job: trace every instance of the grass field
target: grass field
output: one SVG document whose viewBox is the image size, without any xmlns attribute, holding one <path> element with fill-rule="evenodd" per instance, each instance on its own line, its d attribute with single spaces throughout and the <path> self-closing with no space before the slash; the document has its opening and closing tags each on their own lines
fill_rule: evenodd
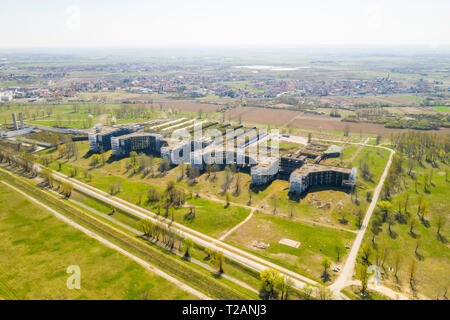
<svg viewBox="0 0 450 320">
<path fill-rule="evenodd" d="M 437 106 L 435 107 L 432 108 L 441 112 L 450 112 L 450 107 L 446 106 Z"/>
<path fill-rule="evenodd" d="M 443 238 L 439 238 L 436 232 L 437 228 L 435 218 L 440 214 L 448 215 L 450 211 L 450 205 L 448 199 L 449 182 L 447 181 L 445 172 L 449 170 L 448 165 L 440 163 L 438 168 L 433 168 L 432 186 L 428 192 L 424 192 L 422 176 L 430 172 L 431 166 L 425 162 L 423 167 L 419 166 L 414 169 L 414 174 L 418 179 L 417 194 L 415 190 L 414 180 L 407 176 L 405 180 L 406 188 L 402 192 L 391 199 L 393 206 L 392 211 L 397 212 L 398 204 L 406 199 L 407 194 L 409 198 L 407 211 L 410 216 L 416 217 L 418 199 L 421 195 L 429 204 L 429 212 L 426 216 L 425 222 L 418 222 L 414 229 L 414 234 L 409 233 L 410 223 L 405 224 L 395 223 L 391 228 L 393 232 L 389 234 L 387 224 L 383 225 L 382 231 L 376 236 L 374 252 L 371 260 L 375 263 L 376 251 L 387 247 L 389 252 L 385 267 L 394 267 L 395 257 L 399 256 L 401 260 L 397 282 L 392 271 L 386 271 L 384 275 L 384 283 L 393 288 L 407 293 L 411 293 L 409 285 L 409 268 L 414 260 L 417 264 L 418 293 L 433 299 L 437 297 L 441 299 L 446 290 L 450 285 L 450 247 L 448 241 L 450 237 L 450 226 L 449 222 L 440 230 Z M 364 241 L 370 244 L 372 237 L 369 232 Z M 416 255 L 415 250 L 419 240 L 419 247 Z"/>
<path fill-rule="evenodd" d="M 227 238 L 227 242 L 265 258 L 285 267 L 310 277 L 320 282 L 322 273 L 322 268 L 320 264 L 323 258 L 326 257 L 335 265 L 342 265 L 346 252 L 345 245 L 351 245 L 355 235 L 354 233 L 317 226 L 313 226 L 299 222 L 293 221 L 289 219 L 262 213 L 255 213 L 253 217 L 240 228 Z M 295 248 L 277 243 L 283 238 L 301 242 L 300 248 Z M 253 241 L 261 241 L 270 245 L 269 249 L 258 249 L 253 246 Z M 336 246 L 340 248 L 340 261 L 337 260 Z M 333 274 L 330 278 L 334 278 Z"/>
<path fill-rule="evenodd" d="M 0 178 L 31 195 L 81 225 L 93 231 L 127 251 L 148 262 L 176 278 L 205 293 L 212 298 L 217 299 L 233 300 L 238 299 L 259 299 L 258 295 L 223 277 L 218 277 L 216 273 L 202 268 L 176 255 L 172 252 L 149 241 L 145 240 L 105 219 L 94 215 L 94 214 L 70 203 L 66 200 L 49 192 L 36 187 L 35 182 L 30 180 L 8 174 L 2 169 L 0 169 Z M 242 274 L 243 267 L 236 265 L 227 270 L 233 274 Z M 250 272 L 244 271 L 242 278 L 249 278 Z"/>
<path fill-rule="evenodd" d="M 140 265 L 110 248 L 105 247 L 95 240 L 67 225 L 7 186 L 0 182 L 0 235 L 2 239 L 0 250 L 0 296 L 5 299 L 195 299 L 196 297 L 184 292 L 168 281 L 146 270 Z M 71 265 L 78 265 L 81 270 L 81 290 L 69 290 L 66 285 L 66 281 L 69 276 L 66 272 L 66 268 Z"/>
</svg>

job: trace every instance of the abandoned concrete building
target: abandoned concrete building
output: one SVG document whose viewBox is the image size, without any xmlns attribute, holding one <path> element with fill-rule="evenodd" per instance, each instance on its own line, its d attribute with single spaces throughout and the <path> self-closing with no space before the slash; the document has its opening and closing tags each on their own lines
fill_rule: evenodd
<svg viewBox="0 0 450 320">
<path fill-rule="evenodd" d="M 292 172 L 289 180 L 290 184 L 290 193 L 302 193 L 313 187 L 327 186 L 334 187 L 351 187 L 355 185 L 357 172 L 356 168 L 352 168 L 352 169 L 320 165 L 316 164 L 307 164 Z"/>
<path fill-rule="evenodd" d="M 93 132 L 88 133 L 89 145 L 89 150 L 92 152 L 99 152 L 106 151 L 111 149 L 111 138 L 114 137 L 126 134 L 133 132 L 132 128 L 126 127 L 114 127 L 105 126 L 101 127 L 97 127 L 93 129 Z"/>
<path fill-rule="evenodd" d="M 112 154 L 116 156 L 125 156 L 129 155 L 133 151 L 139 152 L 154 153 L 159 153 L 161 141 L 163 137 L 161 134 L 142 132 L 136 132 L 128 134 L 111 138 L 111 142 Z"/>
</svg>

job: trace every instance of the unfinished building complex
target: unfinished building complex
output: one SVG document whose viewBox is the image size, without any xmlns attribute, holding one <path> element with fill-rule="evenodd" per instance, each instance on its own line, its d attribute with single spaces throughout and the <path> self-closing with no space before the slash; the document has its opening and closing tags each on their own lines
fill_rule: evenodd
<svg viewBox="0 0 450 320">
<path fill-rule="evenodd" d="M 302 193 L 312 187 L 321 186 L 339 187 L 354 186 L 356 179 L 356 169 L 349 169 L 320 165 L 321 160 L 331 157 L 338 157 L 342 151 L 341 146 L 312 143 L 301 146 L 300 150 L 279 156 L 279 145 L 273 143 L 279 136 L 264 131 L 258 132 L 257 127 L 245 127 L 241 124 L 234 125 L 205 120 L 197 122 L 193 119 L 180 118 L 176 119 L 155 120 L 143 123 L 95 128 L 89 135 L 90 150 L 94 152 L 112 150 L 113 156 L 128 156 L 132 151 L 148 153 L 160 154 L 162 158 L 167 158 L 171 165 L 176 165 L 186 163 L 199 172 L 206 170 L 208 166 L 213 166 L 215 171 L 222 169 L 227 165 L 234 165 L 239 168 L 250 173 L 252 185 L 265 185 L 276 179 L 284 179 L 290 181 L 290 191 L 294 193 Z"/>
<path fill-rule="evenodd" d="M 316 164 L 306 164 L 292 173 L 289 179 L 290 185 L 290 192 L 295 193 L 302 193 L 314 187 L 326 186 L 331 187 L 351 187 L 355 185 L 357 172 L 356 168 L 352 168 L 352 169 L 320 165 Z"/>
<path fill-rule="evenodd" d="M 128 127 L 109 127 L 106 126 L 94 128 L 93 132 L 88 133 L 89 147 L 90 152 L 99 152 L 106 151 L 111 149 L 111 138 L 122 135 L 132 132 L 132 129 Z"/>
<path fill-rule="evenodd" d="M 261 160 L 257 165 L 252 167 L 250 172 L 251 176 L 251 184 L 258 185 L 262 185 L 266 184 L 270 182 L 274 179 L 278 172 L 279 168 L 279 159 L 272 157 L 268 157 Z"/>
<path fill-rule="evenodd" d="M 133 151 L 139 152 L 158 153 L 160 152 L 160 147 L 161 141 L 163 136 L 161 134 L 142 132 L 136 132 L 128 134 L 111 138 L 111 142 L 112 154 L 116 156 L 127 156 Z"/>
</svg>

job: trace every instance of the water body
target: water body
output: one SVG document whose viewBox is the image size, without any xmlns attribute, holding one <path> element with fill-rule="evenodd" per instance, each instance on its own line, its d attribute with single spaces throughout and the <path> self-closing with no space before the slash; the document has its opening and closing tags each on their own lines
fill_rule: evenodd
<svg viewBox="0 0 450 320">
<path fill-rule="evenodd" d="M 277 71 L 292 71 L 309 68 L 311 67 L 301 66 L 303 67 L 287 67 L 275 66 L 255 65 L 248 65 L 246 66 L 236 66 L 233 68 L 243 69 L 258 70 Z"/>
</svg>

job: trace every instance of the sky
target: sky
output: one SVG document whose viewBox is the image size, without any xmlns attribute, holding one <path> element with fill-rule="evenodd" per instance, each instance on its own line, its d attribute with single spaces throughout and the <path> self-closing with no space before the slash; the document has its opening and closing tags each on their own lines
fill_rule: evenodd
<svg viewBox="0 0 450 320">
<path fill-rule="evenodd" d="M 107 47 L 162 47 L 269 46 L 330 45 L 424 45 L 434 48 L 450 44 L 450 0 L 392 0 L 388 1 L 336 0 L 180 0 L 38 0 L 1 0 L 0 11 L 0 48 Z"/>
</svg>

